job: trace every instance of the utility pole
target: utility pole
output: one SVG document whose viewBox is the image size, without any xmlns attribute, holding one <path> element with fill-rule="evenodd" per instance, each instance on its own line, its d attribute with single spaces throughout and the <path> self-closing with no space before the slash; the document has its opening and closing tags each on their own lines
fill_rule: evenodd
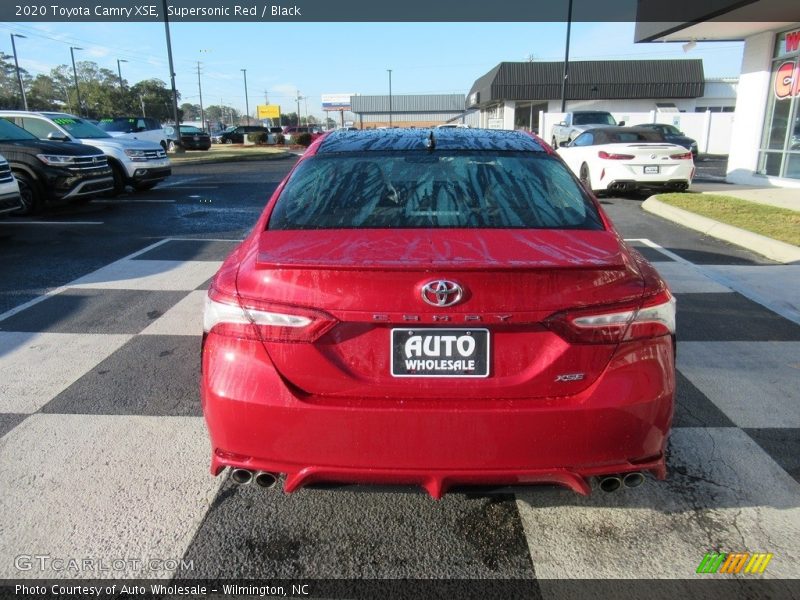
<svg viewBox="0 0 800 600">
<path fill-rule="evenodd" d="M 197 72 L 198 86 L 200 106 L 201 116 L 201 129 L 205 130 L 205 121 L 202 94 L 200 65 L 200 61 L 197 61 Z"/>
<path fill-rule="evenodd" d="M 127 63 L 128 61 L 124 59 L 117 59 L 118 73 L 119 81 L 121 90 L 124 90 L 124 86 L 123 79 L 121 73 L 121 68 L 120 63 L 124 62 Z"/>
<path fill-rule="evenodd" d="M 177 91 L 175 81 L 175 75 L 173 63 L 167 5 L 167 0 L 162 0 L 162 6 L 164 13 L 164 20 L 166 41 L 171 82 L 172 94 L 172 105 L 176 137 L 173 141 L 176 152 L 180 153 L 185 151 L 182 145 L 179 126 L 179 119 Z"/>
<path fill-rule="evenodd" d="M 392 117 L 392 69 L 387 69 L 389 76 L 389 127 L 391 128 L 393 124 Z"/>
<path fill-rule="evenodd" d="M 17 38 L 26 39 L 26 36 L 19 34 L 13 34 L 12 32 L 11 37 L 12 49 L 13 51 L 16 73 L 24 109 L 26 112 L 28 108 L 27 100 L 22 80 L 19 66 L 18 61 L 14 38 L 17 37 Z"/>
<path fill-rule="evenodd" d="M 295 97 L 297 108 L 297 125 L 299 126 L 301 125 L 300 120 L 300 101 L 302 98 L 298 89 L 296 92 L 296 99 Z"/>
<path fill-rule="evenodd" d="M 569 66 L 569 55 L 570 39 L 572 15 L 573 0 L 569 0 L 568 9 L 567 29 L 566 38 L 565 56 L 563 74 L 561 97 L 561 111 L 562 113 L 566 112 L 566 90 Z"/>
<path fill-rule="evenodd" d="M 250 115 L 249 110 L 249 103 L 247 85 L 247 80 L 246 73 L 247 69 L 239 69 L 243 72 L 244 78 L 245 97 L 246 111 L 246 124 L 250 125 L 249 124 Z"/>
<path fill-rule="evenodd" d="M 84 50 L 79 47 L 72 47 L 71 45 L 70 49 L 73 71 L 77 100 L 77 111 L 80 116 L 84 116 L 83 115 L 82 103 L 79 89 L 77 73 L 74 55 L 74 50 Z"/>
<path fill-rule="evenodd" d="M 140 94 L 140 100 L 142 112 L 142 116 L 145 117 L 146 117 L 146 113 L 144 96 Z"/>
</svg>

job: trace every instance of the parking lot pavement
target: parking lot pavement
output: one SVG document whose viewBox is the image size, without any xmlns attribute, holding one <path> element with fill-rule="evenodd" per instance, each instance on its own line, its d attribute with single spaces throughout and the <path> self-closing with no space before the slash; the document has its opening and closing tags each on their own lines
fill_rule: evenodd
<svg viewBox="0 0 800 600">
<path fill-rule="evenodd" d="M 0 577 L 59 575 L 15 570 L 12 557 L 28 552 L 62 555 L 185 559 L 194 568 L 125 574 L 164 577 L 483 577 L 532 579 L 650 577 L 653 563 L 661 565 L 660 578 L 690 578 L 706 550 L 764 550 L 774 553 L 766 577 L 796 577 L 800 550 L 800 386 L 796 386 L 800 357 L 800 327 L 706 276 L 702 270 L 672 259 L 648 239 L 630 242 L 645 251 L 673 286 L 679 306 L 678 391 L 674 433 L 670 443 L 668 480 L 610 495 L 598 491 L 586 499 L 558 489 L 480 499 L 453 494 L 438 503 L 421 494 L 304 490 L 288 497 L 277 490 L 234 486 L 226 477 L 212 478 L 207 471 L 209 449 L 197 397 L 201 301 L 210 276 L 236 242 L 168 240 L 76 279 L 62 290 L 0 322 L 1 400 L 0 479 L 5 492 L 0 499 Z"/>
<path fill-rule="evenodd" d="M 692 578 L 706 551 L 772 552 L 774 556 L 762 578 L 797 577 L 800 544 L 800 320 L 784 307 L 800 266 L 781 267 L 783 287 L 767 274 L 777 267 L 750 255 L 639 213 L 637 201 L 604 200 L 617 226 L 669 281 L 678 301 L 677 400 L 665 483 L 650 479 L 640 488 L 582 498 L 566 491 L 545 489 L 486 498 L 452 494 L 437 502 L 420 493 L 302 490 L 294 494 L 233 485 L 226 475 L 215 479 L 208 474 L 210 451 L 199 404 L 200 309 L 210 276 L 237 241 L 221 239 L 220 230 L 243 235 L 257 209 L 257 194 L 235 187 L 228 197 L 215 188 L 218 174 L 174 186 L 175 204 L 159 204 L 138 234 L 138 251 L 97 265 L 48 287 L 49 292 L 0 317 L 0 577 L 190 577 L 483 578 L 526 581 L 530 597 L 546 597 L 557 579 Z M 13 557 L 34 554 L 67 557 L 160 559 L 140 571 L 128 565 L 122 572 L 16 570 Z M 240 208 L 237 218 L 212 212 L 189 221 L 206 224 L 209 233 L 202 240 L 200 227 L 188 224 L 190 236 L 157 234 L 166 221 L 174 231 L 191 212 L 201 210 L 186 198 L 207 192 L 217 205 Z M 125 206 L 119 216 L 131 228 Z"/>
</svg>

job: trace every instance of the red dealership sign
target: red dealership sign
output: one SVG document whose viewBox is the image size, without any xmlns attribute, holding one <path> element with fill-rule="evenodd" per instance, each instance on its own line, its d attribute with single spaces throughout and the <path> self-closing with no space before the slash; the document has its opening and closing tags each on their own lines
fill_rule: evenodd
<svg viewBox="0 0 800 600">
<path fill-rule="evenodd" d="M 777 69 L 774 84 L 774 92 L 777 99 L 786 99 L 791 97 L 800 95 L 800 62 L 796 60 L 783 62 Z"/>
</svg>

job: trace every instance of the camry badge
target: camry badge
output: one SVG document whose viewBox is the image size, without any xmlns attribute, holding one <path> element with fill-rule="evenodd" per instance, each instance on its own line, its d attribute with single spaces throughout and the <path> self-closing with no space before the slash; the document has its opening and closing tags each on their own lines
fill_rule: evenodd
<svg viewBox="0 0 800 600">
<path fill-rule="evenodd" d="M 430 305 L 437 307 L 448 307 L 456 304 L 463 298 L 463 290 L 461 286 L 454 282 L 446 280 L 436 280 L 429 282 L 422 286 L 421 293 L 422 299 Z"/>
</svg>

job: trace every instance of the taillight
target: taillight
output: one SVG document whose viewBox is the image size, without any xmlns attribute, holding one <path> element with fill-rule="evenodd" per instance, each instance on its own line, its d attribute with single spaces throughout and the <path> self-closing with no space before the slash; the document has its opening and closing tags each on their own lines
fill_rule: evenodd
<svg viewBox="0 0 800 600">
<path fill-rule="evenodd" d="M 623 154 L 609 153 L 602 150 L 598 152 L 598 157 L 602 159 L 613 160 L 630 160 L 636 157 L 633 155 Z"/>
<path fill-rule="evenodd" d="M 687 153 L 682 153 L 670 155 L 671 160 L 672 159 L 679 160 L 692 160 L 693 156 L 691 152 L 685 152 Z"/>
<path fill-rule="evenodd" d="M 630 304 L 570 310 L 554 314 L 544 321 L 544 325 L 571 343 L 597 344 L 615 344 L 620 342 L 669 335 L 675 333 L 675 300 L 667 289 L 662 289 L 657 293 L 644 299 L 639 307 Z"/>
<path fill-rule="evenodd" d="M 206 297 L 204 316 L 204 332 L 227 336 L 271 342 L 313 342 L 330 329 L 336 322 L 334 318 L 322 312 L 307 308 L 284 305 L 237 297 L 219 291 L 212 285 Z"/>
</svg>

